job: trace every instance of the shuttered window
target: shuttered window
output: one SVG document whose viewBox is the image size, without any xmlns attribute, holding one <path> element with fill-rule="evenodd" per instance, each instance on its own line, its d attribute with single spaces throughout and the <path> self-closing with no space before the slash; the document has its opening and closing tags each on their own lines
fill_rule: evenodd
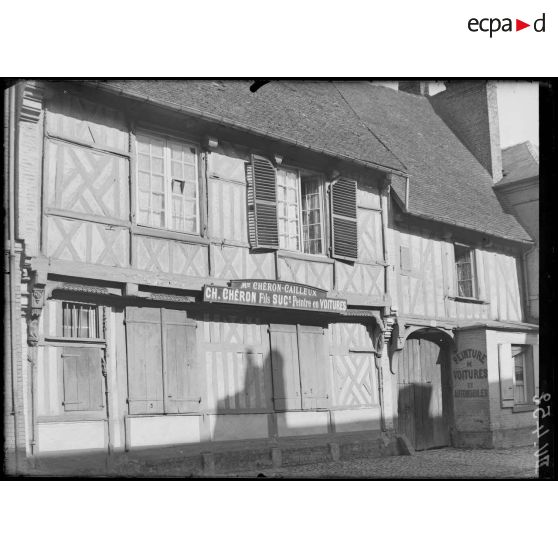
<svg viewBox="0 0 558 558">
<path fill-rule="evenodd" d="M 250 164 L 246 164 L 246 175 L 248 187 L 248 225 L 251 248 L 279 248 L 317 255 L 326 253 L 326 209 L 324 201 L 324 181 L 322 177 L 309 171 L 284 168 L 276 169 L 270 161 L 262 157 L 253 155 Z M 334 258 L 355 261 L 358 256 L 357 195 L 357 181 L 347 178 L 339 178 L 331 186 L 330 206 L 332 245 L 331 253 Z"/>
<path fill-rule="evenodd" d="M 357 195 L 357 184 L 355 180 L 344 178 L 338 178 L 331 186 L 330 194 L 331 214 L 332 257 L 341 259 L 355 261 L 358 256 L 357 211 L 356 199 Z"/>
<path fill-rule="evenodd" d="M 277 215 L 276 182 L 276 170 L 270 161 L 260 156 L 252 155 L 251 162 L 247 167 L 248 198 L 248 214 L 249 236 L 251 247 L 255 249 L 265 248 L 270 249 L 275 249 L 279 247 Z"/>
<path fill-rule="evenodd" d="M 105 346 L 103 324 L 103 308 L 93 304 L 69 301 L 58 301 L 50 307 L 52 314 L 56 319 L 56 323 L 45 331 L 47 352 L 57 355 L 57 388 L 50 386 L 49 414 L 58 414 L 73 421 L 80 412 L 87 412 L 87 417 L 102 418 L 105 414 L 105 381 L 102 364 L 104 356 Z"/>
<path fill-rule="evenodd" d="M 137 134 L 137 178 L 138 224 L 190 233 L 198 234 L 200 229 L 199 216 L 198 154 L 196 146 L 170 139 L 142 134 Z"/>
<path fill-rule="evenodd" d="M 128 357 L 128 400 L 130 414 L 150 414 L 183 413 L 197 411 L 201 405 L 200 373 L 197 356 L 196 323 L 188 317 L 185 311 L 155 308 L 138 308 L 128 307 L 126 311 L 126 326 Z"/>
</svg>

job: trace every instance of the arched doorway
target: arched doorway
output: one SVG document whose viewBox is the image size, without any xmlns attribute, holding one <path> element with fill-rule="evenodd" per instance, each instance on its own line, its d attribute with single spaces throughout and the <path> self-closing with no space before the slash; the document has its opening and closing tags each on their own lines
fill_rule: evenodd
<svg viewBox="0 0 558 558">
<path fill-rule="evenodd" d="M 406 340 L 399 361 L 397 380 L 398 388 L 398 431 L 407 437 L 416 450 L 448 446 L 450 442 L 450 427 L 452 423 L 451 384 L 449 353 L 449 345 L 444 334 L 434 329 L 424 329 L 412 333 Z"/>
</svg>

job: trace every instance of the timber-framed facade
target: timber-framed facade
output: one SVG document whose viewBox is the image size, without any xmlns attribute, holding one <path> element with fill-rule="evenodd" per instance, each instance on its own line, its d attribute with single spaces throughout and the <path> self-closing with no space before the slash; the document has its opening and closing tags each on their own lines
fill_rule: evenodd
<svg viewBox="0 0 558 558">
<path fill-rule="evenodd" d="M 8 207 L 12 209 L 8 242 L 11 359 L 5 380 L 9 394 L 5 420 L 7 447 L 23 462 L 39 462 L 42 457 L 95 453 L 133 458 L 141 451 L 198 446 L 205 456 L 221 443 L 260 443 L 273 453 L 283 440 L 333 440 L 348 433 L 379 442 L 386 452 L 398 452 L 397 436 L 417 449 L 449 445 L 489 447 L 521 442 L 532 425 L 531 402 L 538 389 L 538 327 L 525 321 L 521 255 L 532 241 L 514 220 L 509 234 L 503 233 L 507 216 L 495 215 L 504 225 L 480 227 L 414 211 L 414 155 L 371 132 L 356 96 L 373 92 L 366 83 L 362 92 L 327 84 L 316 85 L 315 98 L 304 98 L 295 84 L 280 85 L 253 105 L 246 83 L 213 82 L 184 84 L 140 83 L 54 83 L 27 81 L 7 91 Z M 447 135 L 478 176 L 489 182 L 491 177 L 429 104 L 428 118 Z M 328 110 L 343 111 L 329 130 L 322 125 Z M 413 111 L 413 94 L 389 91 Z M 288 108 L 295 98 L 303 121 L 289 120 Z M 325 116 L 304 108 L 322 102 Z M 204 105 L 208 93 L 215 95 L 215 108 Z"/>
</svg>

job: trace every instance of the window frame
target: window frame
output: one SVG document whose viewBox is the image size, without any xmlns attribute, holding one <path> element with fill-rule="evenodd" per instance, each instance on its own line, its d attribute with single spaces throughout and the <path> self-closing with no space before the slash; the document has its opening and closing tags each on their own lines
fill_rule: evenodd
<svg viewBox="0 0 558 558">
<path fill-rule="evenodd" d="M 454 284 L 454 298 L 472 301 L 479 301 L 479 296 L 476 260 L 476 249 L 469 245 L 456 242 L 454 244 L 454 277 L 455 275 Z M 471 296 L 459 294 L 459 284 L 460 283 L 458 270 L 457 253 L 457 248 L 468 250 L 470 256 L 471 276 Z"/>
<path fill-rule="evenodd" d="M 323 173 L 315 172 L 305 168 L 285 165 L 276 167 L 277 178 L 280 170 L 296 172 L 297 190 L 297 232 L 299 249 L 281 246 L 281 239 L 286 235 L 281 235 L 279 231 L 279 206 L 284 202 L 280 202 L 276 192 L 276 196 L 278 209 L 278 214 L 277 218 L 278 226 L 279 246 L 278 250 L 294 254 L 298 254 L 311 257 L 328 258 L 329 247 L 328 234 L 329 232 L 326 227 L 328 214 L 327 191 L 326 180 Z M 302 186 L 303 172 L 307 172 L 309 177 L 310 176 L 319 178 L 320 210 L 320 223 L 322 248 L 321 252 L 315 253 L 305 251 L 304 246 L 304 230 L 302 200 Z M 276 188 L 279 189 L 279 181 L 277 180 Z"/>
<path fill-rule="evenodd" d="M 133 210 L 133 225 L 145 230 L 166 232 L 170 235 L 182 235 L 197 238 L 202 238 L 205 231 L 205 217 L 203 209 L 203 203 L 205 192 L 205 187 L 203 173 L 204 160 L 202 147 L 200 143 L 194 140 L 174 134 L 142 127 L 133 132 L 133 152 L 134 169 L 131 175 L 134 179 Z M 138 146 L 141 136 L 163 141 L 163 167 L 164 179 L 163 183 L 165 210 L 165 226 L 159 226 L 151 224 L 151 211 L 149 223 L 140 223 L 139 218 L 140 209 L 139 196 L 140 189 L 139 184 L 139 151 Z M 197 226 L 194 232 L 177 229 L 172 226 L 172 173 L 171 156 L 169 142 L 174 142 L 195 149 L 196 207 L 196 222 Z"/>
<path fill-rule="evenodd" d="M 511 345 L 513 368 L 512 373 L 513 387 L 514 391 L 513 408 L 516 410 L 521 410 L 529 408 L 533 406 L 532 398 L 535 393 L 535 355 L 533 349 L 533 345 L 529 344 L 513 343 Z M 515 372 L 515 358 L 520 355 L 523 366 L 523 379 L 522 386 L 524 401 L 518 401 L 516 397 L 516 389 L 518 385 Z M 518 348 L 522 351 L 516 355 L 513 354 L 514 348 Z"/>
<path fill-rule="evenodd" d="M 57 414 L 38 415 L 37 420 L 42 423 L 59 421 L 70 422 L 89 420 L 106 420 L 107 416 L 106 385 L 106 378 L 103 368 L 103 359 L 105 358 L 107 344 L 104 329 L 105 312 L 110 311 L 105 305 L 93 302 L 76 299 L 71 298 L 55 298 L 56 309 L 55 310 L 54 335 L 44 335 L 44 347 L 49 347 L 56 350 L 56 366 L 54 372 L 56 376 L 59 405 Z M 74 348 L 85 349 L 95 349 L 99 350 L 100 366 L 100 374 L 98 386 L 101 391 L 102 408 L 85 410 L 67 410 L 63 404 L 64 400 L 64 367 L 65 357 L 61 356 L 66 351 L 70 351 Z M 97 331 L 98 337 L 64 337 L 63 320 L 63 313 L 64 303 L 96 307 Z"/>
</svg>

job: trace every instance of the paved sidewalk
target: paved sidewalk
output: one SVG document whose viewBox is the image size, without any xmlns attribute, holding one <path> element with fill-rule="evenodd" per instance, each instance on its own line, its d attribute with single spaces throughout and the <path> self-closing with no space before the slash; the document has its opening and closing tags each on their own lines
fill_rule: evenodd
<svg viewBox="0 0 558 558">
<path fill-rule="evenodd" d="M 495 450 L 446 448 L 417 452 L 412 456 L 400 456 L 376 458 L 365 458 L 343 461 L 280 468 L 262 472 L 267 478 L 368 478 L 372 479 L 393 478 L 411 478 L 415 479 L 426 478 L 478 479 L 487 478 L 537 478 L 535 448 L 528 446 L 519 448 Z M 258 471 L 251 473 L 233 473 L 218 476 L 227 477 L 258 477 Z"/>
</svg>

